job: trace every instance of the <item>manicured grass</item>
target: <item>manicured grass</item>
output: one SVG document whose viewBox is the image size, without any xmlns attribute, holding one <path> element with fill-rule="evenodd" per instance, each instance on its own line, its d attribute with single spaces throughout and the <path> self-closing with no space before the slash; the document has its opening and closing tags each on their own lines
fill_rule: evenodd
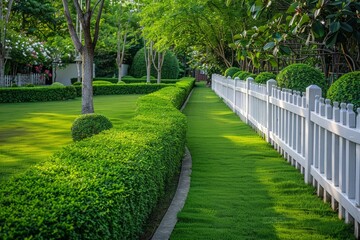
<svg viewBox="0 0 360 240">
<path fill-rule="evenodd" d="M 75 118 L 81 114 L 81 99 L 67 101 L 36 103 L 22 103 L 0 104 L 0 181 L 3 181 L 16 172 L 27 168 L 31 165 L 46 158 L 59 149 L 72 141 L 70 128 Z M 112 122 L 115 128 L 135 115 L 136 101 L 140 95 L 111 95 L 109 96 L 98 96 L 94 97 L 94 102 L 95 112 L 107 116 Z"/>
<path fill-rule="evenodd" d="M 338 219 L 337 214 L 326 204 L 314 194 L 314 188 L 304 184 L 302 175 L 285 161 L 277 152 L 234 114 L 227 107 L 210 89 L 202 85 L 196 88 L 184 112 L 188 117 L 188 144 L 193 160 L 190 192 L 184 208 L 178 216 L 179 220 L 170 239 L 220 239 L 225 240 L 246 239 L 354 239 L 351 227 Z"/>
</svg>

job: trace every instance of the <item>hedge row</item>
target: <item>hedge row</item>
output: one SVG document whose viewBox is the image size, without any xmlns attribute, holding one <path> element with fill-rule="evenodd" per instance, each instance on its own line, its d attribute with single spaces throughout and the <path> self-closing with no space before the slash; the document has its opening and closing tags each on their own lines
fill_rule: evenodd
<svg viewBox="0 0 360 240">
<path fill-rule="evenodd" d="M 146 79 L 141 78 L 127 77 L 123 77 L 122 80 L 123 82 L 128 83 L 146 83 Z M 107 81 L 115 84 L 118 83 L 118 79 L 116 78 L 94 78 L 93 82 L 100 81 Z M 181 80 L 177 79 L 163 79 L 162 78 L 161 83 L 175 83 Z M 73 85 L 76 81 L 77 83 L 77 78 L 73 78 L 72 77 L 71 82 Z M 157 80 L 154 78 L 149 81 L 152 83 L 157 83 Z"/>
<path fill-rule="evenodd" d="M 111 95 L 130 94 L 148 94 L 158 90 L 162 88 L 170 86 L 167 84 L 154 84 L 138 83 L 136 84 L 121 84 L 99 85 L 93 85 L 93 94 L 94 96 L 99 95 Z M 75 87 L 77 96 L 80 97 L 82 96 L 82 87 L 81 85 L 77 85 L 73 87 Z"/>
<path fill-rule="evenodd" d="M 89 138 L 69 145 L 47 160 L 12 178 L 0 187 L 0 239 L 137 239 L 145 222 L 159 199 L 163 195 L 165 185 L 178 169 L 184 152 L 186 128 L 186 117 L 177 109 L 185 99 L 187 90 L 173 86 L 162 89 L 154 93 L 141 97 L 138 102 L 136 116 L 119 130 L 111 129 Z"/>
<path fill-rule="evenodd" d="M 77 97 L 77 93 L 75 87 L 71 86 L 63 87 L 57 87 L 51 86 L 53 87 L 43 87 L 21 88 L 0 88 L 0 103 L 10 103 L 21 102 L 54 101 L 73 99 Z"/>
</svg>

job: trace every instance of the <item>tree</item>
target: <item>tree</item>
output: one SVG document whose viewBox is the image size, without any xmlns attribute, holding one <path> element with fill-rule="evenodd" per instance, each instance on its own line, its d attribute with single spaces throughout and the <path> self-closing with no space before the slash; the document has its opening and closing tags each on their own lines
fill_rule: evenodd
<svg viewBox="0 0 360 240">
<path fill-rule="evenodd" d="M 84 44 L 80 40 L 80 36 L 77 34 L 70 11 L 69 7 L 68 0 L 62 0 L 64 8 L 65 16 L 68 24 L 69 32 L 76 50 L 81 54 L 82 58 L 82 114 L 90 113 L 94 113 L 93 98 L 93 86 L 92 88 L 93 70 L 94 54 L 99 35 L 100 24 L 101 16 L 103 10 L 104 4 L 104 0 L 96 0 L 94 3 L 90 0 L 85 0 L 85 7 L 84 11 L 78 0 L 74 0 L 74 5 L 77 16 L 82 28 L 83 33 L 84 37 Z M 96 12 L 97 11 L 96 19 L 94 23 L 92 22 L 92 18 Z"/>
<path fill-rule="evenodd" d="M 7 48 L 6 43 L 7 27 L 9 22 L 11 10 L 13 2 L 13 0 L 6 1 L 0 0 L 0 86 L 5 86 L 5 79 L 4 75 L 5 63 L 5 59 Z M 7 6 L 8 7 L 4 8 L 4 3 L 5 5 L 7 1 Z"/>
</svg>

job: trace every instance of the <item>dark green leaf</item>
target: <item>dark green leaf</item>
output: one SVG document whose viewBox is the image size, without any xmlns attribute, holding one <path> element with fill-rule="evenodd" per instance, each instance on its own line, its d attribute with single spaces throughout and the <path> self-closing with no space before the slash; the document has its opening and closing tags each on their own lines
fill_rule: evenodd
<svg viewBox="0 0 360 240">
<path fill-rule="evenodd" d="M 275 44 L 275 42 L 268 42 L 263 48 L 265 51 L 270 49 L 274 48 Z"/>
<path fill-rule="evenodd" d="M 325 45 L 326 43 L 326 47 L 333 47 L 335 44 L 337 40 L 338 34 L 338 32 L 335 33 L 330 35 L 331 36 L 327 39 Z"/>
<path fill-rule="evenodd" d="M 350 25 L 344 22 L 341 22 L 340 25 L 341 25 L 341 29 L 347 32 L 353 32 L 353 27 Z"/>
<path fill-rule="evenodd" d="M 340 28 L 340 22 L 336 21 L 337 22 L 332 22 L 330 25 L 330 32 L 333 33 L 337 32 Z"/>
<path fill-rule="evenodd" d="M 291 51 L 291 50 L 288 46 L 280 45 L 280 49 L 279 49 L 281 54 L 288 55 L 290 55 Z"/>
<path fill-rule="evenodd" d="M 298 2 L 295 2 L 291 4 L 286 13 L 294 13 L 299 4 Z"/>
<path fill-rule="evenodd" d="M 325 32 L 325 30 L 323 24 L 319 21 L 315 21 L 313 25 L 312 26 L 312 30 L 314 34 L 314 35 L 316 38 L 320 38 L 324 36 Z"/>
</svg>

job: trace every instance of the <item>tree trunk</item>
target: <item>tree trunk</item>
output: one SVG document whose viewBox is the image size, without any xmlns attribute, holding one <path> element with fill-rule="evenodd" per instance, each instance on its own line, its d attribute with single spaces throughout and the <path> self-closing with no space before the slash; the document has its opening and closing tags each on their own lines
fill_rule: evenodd
<svg viewBox="0 0 360 240">
<path fill-rule="evenodd" d="M 150 83 L 151 73 L 151 66 L 152 62 L 151 58 L 152 50 L 149 50 L 147 56 L 147 62 L 146 60 L 147 67 L 146 65 L 147 69 L 146 68 L 147 76 L 147 81 L 145 82 Z M 147 49 L 144 50 L 147 51 Z"/>
<path fill-rule="evenodd" d="M 93 67 L 94 55 L 94 51 L 92 47 L 85 47 L 83 48 L 82 59 L 82 82 L 83 80 L 82 87 L 82 114 L 93 113 L 94 113 L 93 98 L 93 88 L 92 84 L 93 78 Z"/>
<path fill-rule="evenodd" d="M 121 82 L 122 80 L 122 64 L 118 65 L 118 82 Z"/>
<path fill-rule="evenodd" d="M 3 86 L 5 86 L 5 62 L 4 55 L 2 54 L 0 54 L 0 87 Z"/>
</svg>

